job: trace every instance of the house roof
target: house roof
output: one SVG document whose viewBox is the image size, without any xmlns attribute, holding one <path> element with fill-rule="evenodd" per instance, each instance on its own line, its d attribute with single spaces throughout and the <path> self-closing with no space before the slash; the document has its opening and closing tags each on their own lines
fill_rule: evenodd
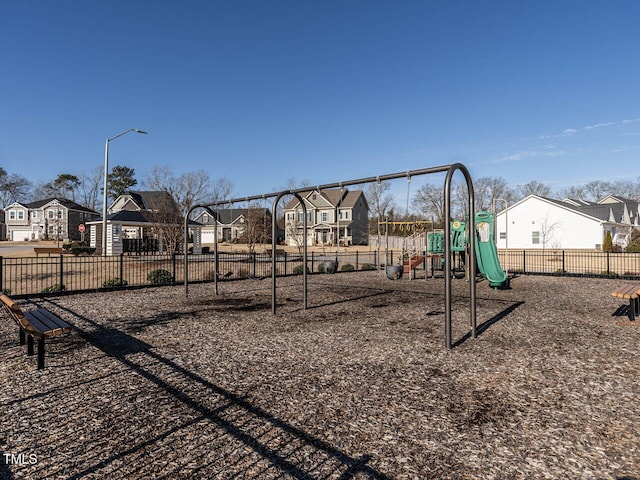
<svg viewBox="0 0 640 480">
<path fill-rule="evenodd" d="M 220 224 L 228 225 L 235 222 L 241 217 L 247 217 L 249 210 L 255 212 L 259 215 L 271 217 L 271 213 L 269 209 L 263 208 L 250 208 L 252 209 L 243 208 L 241 209 L 220 209 L 216 211 L 213 211 Z M 205 214 L 211 214 L 206 210 L 201 211 L 195 219 L 200 219 Z"/>
<path fill-rule="evenodd" d="M 524 199 L 509 207 L 509 209 L 516 205 L 525 201 L 530 198 L 537 198 L 565 209 L 570 210 L 593 219 L 600 222 L 626 223 L 625 214 L 629 216 L 628 221 L 634 225 L 638 215 L 638 202 L 630 199 L 621 199 L 621 197 L 614 197 L 622 201 L 618 203 L 598 203 L 583 201 L 578 201 L 571 199 L 560 200 L 534 195 L 530 195 Z"/>
<path fill-rule="evenodd" d="M 137 211 L 124 210 L 116 212 L 107 215 L 107 220 L 112 223 L 129 224 L 131 225 L 136 224 L 151 224 L 158 223 L 158 219 L 154 217 L 152 213 L 143 211 Z M 102 217 L 87 223 L 90 224 L 97 224 L 102 223 Z M 196 226 L 202 225 L 198 222 L 190 219 L 189 224 Z"/>
<path fill-rule="evenodd" d="M 173 198 L 167 191 L 128 191 L 121 194 L 111 205 L 111 209 L 122 197 L 130 197 L 140 210 L 159 211 L 165 210 L 169 207 L 178 211 L 177 207 Z"/>
<path fill-rule="evenodd" d="M 366 199 L 362 190 L 334 189 L 319 190 L 312 189 L 312 190 L 301 192 L 300 196 L 308 201 L 309 203 L 314 204 L 309 198 L 313 193 L 317 193 L 334 207 L 340 206 L 347 208 L 353 208 L 361 197 L 366 203 Z M 294 209 L 299 203 L 298 199 L 295 197 L 285 205 L 285 209 Z"/>
<path fill-rule="evenodd" d="M 92 213 L 98 215 L 98 213 L 92 210 L 77 203 L 62 197 L 52 197 L 50 198 L 44 199 L 25 204 L 23 204 L 26 208 L 31 209 L 38 209 L 43 207 L 52 202 L 57 201 L 61 205 L 65 207 L 70 210 L 74 210 L 84 212 Z"/>
</svg>

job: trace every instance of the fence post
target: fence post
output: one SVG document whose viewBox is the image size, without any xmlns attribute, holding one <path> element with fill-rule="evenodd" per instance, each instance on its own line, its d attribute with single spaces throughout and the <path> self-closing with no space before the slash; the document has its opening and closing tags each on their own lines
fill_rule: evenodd
<svg viewBox="0 0 640 480">
<path fill-rule="evenodd" d="M 355 270 L 358 271 L 359 269 L 359 253 L 356 249 L 356 261 Z"/>
<path fill-rule="evenodd" d="M 0 293 L 4 292 L 3 273 L 3 258 L 4 257 L 0 256 Z"/>
<path fill-rule="evenodd" d="M 563 274 L 566 273 L 565 264 L 565 250 L 562 250 L 562 272 Z"/>
<path fill-rule="evenodd" d="M 175 285 L 176 283 L 176 255 L 175 253 L 176 252 L 172 253 L 172 277 L 173 279 L 172 284 Z"/>
<path fill-rule="evenodd" d="M 119 267 L 119 278 L 122 280 L 124 280 L 123 275 L 124 277 L 124 272 L 123 263 L 124 253 L 122 253 L 120 254 Z"/>
<path fill-rule="evenodd" d="M 609 275 L 610 275 L 610 253 L 608 250 L 606 253 L 606 274 Z"/>
<path fill-rule="evenodd" d="M 526 250 L 523 250 L 523 274 L 527 273 L 526 272 Z"/>
<path fill-rule="evenodd" d="M 287 274 L 287 253 L 285 250 L 284 255 L 284 276 L 288 275 Z"/>
<path fill-rule="evenodd" d="M 63 264 L 63 256 L 64 255 L 60 254 L 59 269 L 59 281 L 60 289 L 62 290 L 64 289 L 64 285 Z"/>
<path fill-rule="evenodd" d="M 314 272 L 315 270 L 315 253 L 313 250 L 311 253 L 311 272 Z"/>
</svg>

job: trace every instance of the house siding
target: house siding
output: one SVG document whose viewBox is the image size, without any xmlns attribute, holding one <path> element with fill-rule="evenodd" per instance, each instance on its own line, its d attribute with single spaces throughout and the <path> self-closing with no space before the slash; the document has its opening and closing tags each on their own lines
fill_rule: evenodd
<svg viewBox="0 0 640 480">
<path fill-rule="evenodd" d="M 496 242 L 498 248 L 506 248 L 506 241 L 500 233 L 508 232 L 508 249 L 595 249 L 601 247 L 603 241 L 605 228 L 602 222 L 536 197 L 532 196 L 510 207 L 506 215 L 504 210 L 496 216 Z M 533 232 L 539 232 L 539 243 L 533 243 Z M 508 220 L 508 230 L 504 221 Z"/>
</svg>

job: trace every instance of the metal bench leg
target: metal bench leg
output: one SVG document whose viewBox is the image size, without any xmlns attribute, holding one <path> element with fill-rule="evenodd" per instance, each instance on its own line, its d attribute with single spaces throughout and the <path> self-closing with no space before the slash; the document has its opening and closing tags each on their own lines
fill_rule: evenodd
<svg viewBox="0 0 640 480">
<path fill-rule="evenodd" d="M 32 336 L 28 334 L 27 339 L 27 355 L 29 356 L 33 356 L 34 354 L 34 340 Z"/>
<path fill-rule="evenodd" d="M 40 338 L 39 340 L 38 338 L 38 349 L 37 368 L 40 369 L 44 369 L 45 361 L 45 342 L 44 338 Z"/>
<path fill-rule="evenodd" d="M 26 343 L 26 336 L 24 330 L 21 328 L 19 328 L 19 339 L 20 345 L 25 345 Z"/>
<path fill-rule="evenodd" d="M 630 299 L 629 312 L 629 317 L 630 321 L 634 321 L 635 320 L 635 316 L 637 309 L 637 304 L 636 299 L 631 298 L 633 299 Z"/>
</svg>

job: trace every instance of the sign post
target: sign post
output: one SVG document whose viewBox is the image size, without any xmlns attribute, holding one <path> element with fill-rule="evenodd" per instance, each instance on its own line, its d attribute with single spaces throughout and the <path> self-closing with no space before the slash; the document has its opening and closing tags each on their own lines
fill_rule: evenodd
<svg viewBox="0 0 640 480">
<path fill-rule="evenodd" d="M 84 242 L 85 230 L 85 226 L 84 224 L 80 224 L 78 227 L 78 229 L 81 234 L 81 242 Z"/>
</svg>

